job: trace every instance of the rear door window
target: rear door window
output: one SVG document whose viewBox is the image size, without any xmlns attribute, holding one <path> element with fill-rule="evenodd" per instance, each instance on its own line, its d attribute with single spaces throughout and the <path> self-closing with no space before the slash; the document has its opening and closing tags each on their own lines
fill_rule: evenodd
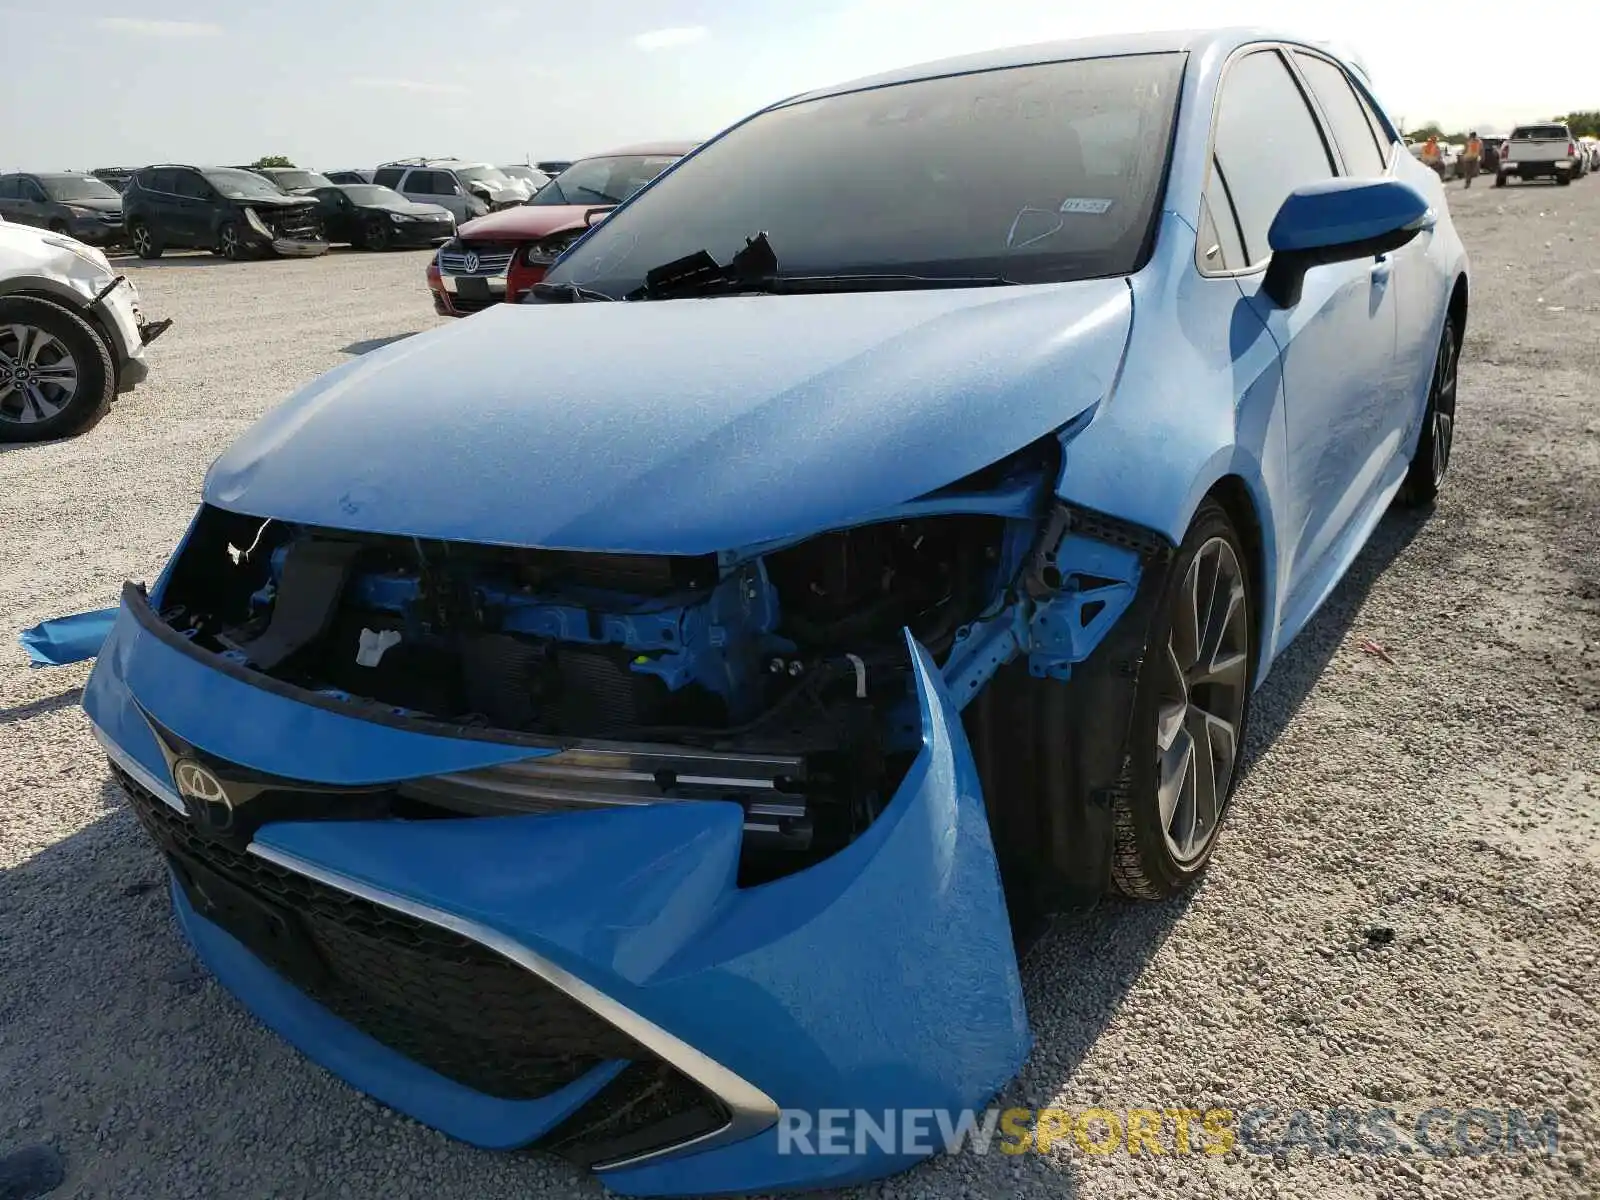
<svg viewBox="0 0 1600 1200">
<path fill-rule="evenodd" d="M 1257 51 L 1231 63 L 1224 76 L 1215 132 L 1215 160 L 1223 172 L 1238 218 L 1247 265 L 1257 264 L 1269 256 L 1267 231 L 1286 197 L 1297 187 L 1333 177 L 1334 167 L 1319 126 L 1288 67 L 1276 51 Z"/>
<path fill-rule="evenodd" d="M 1365 113 L 1344 72 L 1331 61 L 1297 51 L 1294 56 L 1332 128 L 1333 135 L 1341 151 L 1347 173 L 1355 177 L 1380 176 L 1386 171 L 1386 160 Z"/>
<path fill-rule="evenodd" d="M 1512 140 L 1566 140 L 1569 136 L 1567 128 L 1559 125 L 1535 125 L 1531 126 L 1519 127 L 1512 133 Z"/>
</svg>

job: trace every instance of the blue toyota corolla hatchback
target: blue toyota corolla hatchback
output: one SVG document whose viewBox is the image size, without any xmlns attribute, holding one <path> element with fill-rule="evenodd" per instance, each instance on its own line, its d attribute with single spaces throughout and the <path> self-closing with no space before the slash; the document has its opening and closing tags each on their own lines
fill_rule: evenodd
<svg viewBox="0 0 1600 1200">
<path fill-rule="evenodd" d="M 1465 257 L 1434 174 L 1413 160 L 1361 76 L 1315 46 L 1267 34 L 1213 32 L 1028 46 L 899 71 L 776 103 L 715 138 L 586 233 L 532 298 L 402 342 L 329 373 L 271 412 L 213 465 L 192 527 L 154 587 L 128 585 L 84 702 L 134 808 L 170 865 L 176 913 L 199 955 L 246 1006 L 310 1056 L 387 1104 L 483 1147 L 541 1146 L 587 1166 L 624 1194 L 701 1194 L 843 1183 L 903 1169 L 919 1148 L 857 1137 L 839 1153 L 786 1153 L 809 1114 L 979 1108 L 1020 1068 L 1030 1045 L 1011 932 L 1077 895 L 1171 896 L 1194 883 L 1217 849 L 1255 688 L 1347 569 L 1391 501 L 1431 502 L 1449 464 L 1468 291 Z"/>
</svg>

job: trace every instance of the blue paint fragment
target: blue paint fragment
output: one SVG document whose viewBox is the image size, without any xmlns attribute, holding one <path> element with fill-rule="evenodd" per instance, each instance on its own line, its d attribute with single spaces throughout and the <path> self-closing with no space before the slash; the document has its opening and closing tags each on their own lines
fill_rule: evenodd
<svg viewBox="0 0 1600 1200">
<path fill-rule="evenodd" d="M 115 607 L 46 620 L 19 634 L 19 641 L 34 667 L 56 666 L 83 661 L 96 657 L 110 633 L 118 611 Z"/>
</svg>

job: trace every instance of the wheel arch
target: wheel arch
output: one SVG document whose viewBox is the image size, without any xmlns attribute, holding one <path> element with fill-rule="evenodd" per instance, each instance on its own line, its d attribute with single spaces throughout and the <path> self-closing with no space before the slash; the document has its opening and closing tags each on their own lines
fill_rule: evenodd
<svg viewBox="0 0 1600 1200">
<path fill-rule="evenodd" d="M 127 357 L 119 348 L 118 342 L 104 319 L 94 306 L 86 303 L 82 295 L 70 288 L 45 278 L 25 278 L 8 281 L 0 287 L 0 299 L 28 298 L 37 300 L 66 309 L 87 322 L 106 347 L 115 370 L 120 371 Z"/>
<path fill-rule="evenodd" d="M 1465 334 L 1469 303 L 1469 283 L 1465 272 L 1459 272 L 1456 276 L 1446 311 L 1447 317 L 1455 326 L 1459 340 Z"/>
<path fill-rule="evenodd" d="M 1256 651 L 1251 667 L 1252 685 L 1264 676 L 1269 660 L 1269 633 L 1276 623 L 1273 615 L 1276 589 L 1273 585 L 1274 573 L 1269 569 L 1266 528 L 1253 491 L 1241 474 L 1229 473 L 1221 476 L 1213 483 L 1202 498 L 1215 500 L 1224 510 L 1239 537 L 1246 555 L 1246 566 L 1253 594 L 1257 601 L 1253 617 Z"/>
</svg>

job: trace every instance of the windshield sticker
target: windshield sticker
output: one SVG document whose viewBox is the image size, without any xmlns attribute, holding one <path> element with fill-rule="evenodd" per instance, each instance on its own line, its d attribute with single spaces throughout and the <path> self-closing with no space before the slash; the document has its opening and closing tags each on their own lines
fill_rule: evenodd
<svg viewBox="0 0 1600 1200">
<path fill-rule="evenodd" d="M 1058 211 L 1065 213 L 1079 213 L 1100 215 L 1105 213 L 1113 206 L 1113 200 L 1104 198 L 1087 198 L 1073 197 L 1064 200 L 1061 204 Z"/>
</svg>

